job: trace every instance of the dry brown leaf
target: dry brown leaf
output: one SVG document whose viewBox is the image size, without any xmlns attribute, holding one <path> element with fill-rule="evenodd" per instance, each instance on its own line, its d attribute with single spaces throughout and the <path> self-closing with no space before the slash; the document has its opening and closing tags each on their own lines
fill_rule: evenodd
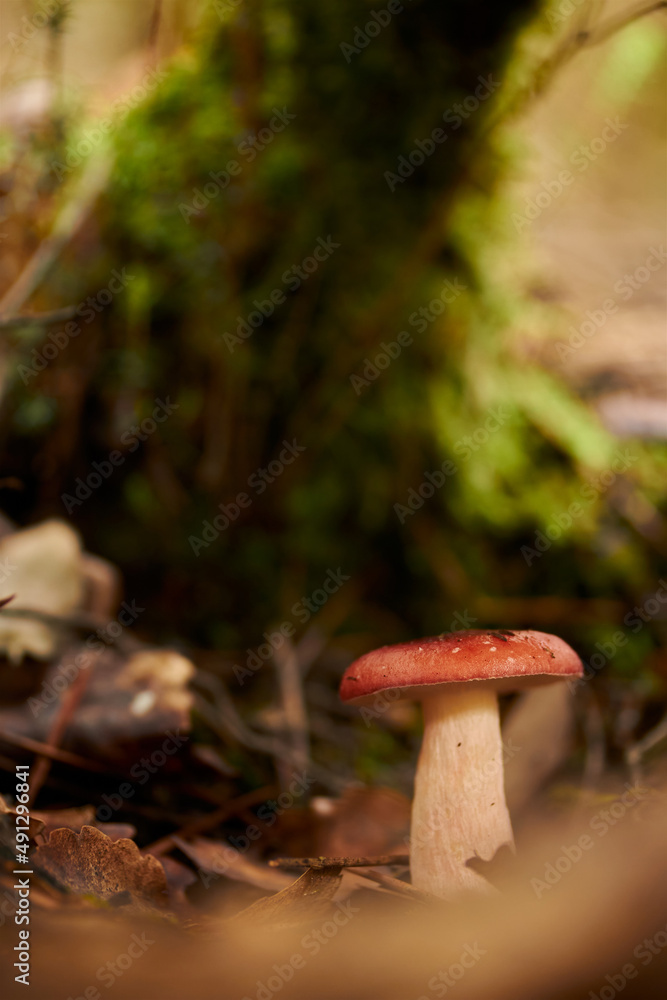
<svg viewBox="0 0 667 1000">
<path fill-rule="evenodd" d="M 637 823 L 631 818 L 637 805 L 588 851 L 538 900 L 530 880 L 543 877 L 545 864 L 555 862 L 583 830 L 570 814 L 543 816 L 526 830 L 525 850 L 505 892 L 481 899 L 466 897 L 436 909 L 406 912 L 378 893 L 374 902 L 360 894 L 349 907 L 350 921 L 341 907 L 338 932 L 324 921 L 306 929 L 299 926 L 279 932 L 269 925 L 255 928 L 240 920 L 202 921 L 204 933 L 186 933 L 161 921 L 143 922 L 84 909 L 34 913 L 35 938 L 39 944 L 31 972 L 31 988 L 22 994 L 33 1000 L 80 997 L 95 979 L 94 970 L 126 952 L 132 933 L 147 931 L 154 943 L 111 990 L 99 989 L 114 1000 L 238 1000 L 242 998 L 284 1000 L 432 1000 L 446 988 L 442 976 L 452 974 L 446 1000 L 509 1000 L 581 1000 L 592 995 L 610 997 L 609 981 L 630 961 L 638 974 L 621 989 L 618 1000 L 663 1000 L 667 949 L 659 950 L 667 922 L 667 859 L 664 818 Z M 8 920 L 0 931 L 8 955 L 16 942 L 16 928 Z M 654 951 L 648 963 L 649 951 L 635 951 L 648 938 Z M 274 980 L 280 969 L 287 975 Z M 437 992 L 428 987 L 433 979 Z"/>
<path fill-rule="evenodd" d="M 321 798 L 313 800 L 312 807 L 320 820 L 316 848 L 311 853 L 328 857 L 373 856 L 405 853 L 407 838 L 409 834 L 411 804 L 407 798 L 394 790 L 381 788 L 348 788 L 339 799 Z"/>
<path fill-rule="evenodd" d="M 34 866 L 74 893 L 94 895 L 106 901 L 125 893 L 136 899 L 163 908 L 168 904 L 168 889 L 164 871 L 158 860 L 151 856 L 142 856 L 136 844 L 128 839 L 113 841 L 102 832 L 90 826 L 83 826 L 79 835 L 66 828 L 53 831 L 47 843 L 37 848 L 31 857 Z"/>
<path fill-rule="evenodd" d="M 153 649 L 137 652 L 124 661 L 117 659 L 107 670 L 96 670 L 70 731 L 103 751 L 114 744 L 154 738 L 161 734 L 189 730 L 193 697 L 187 686 L 194 673 L 194 666 L 189 660 L 172 650 Z"/>
<path fill-rule="evenodd" d="M 158 859 L 163 868 L 167 882 L 172 905 L 177 905 L 182 908 L 187 907 L 188 901 L 184 891 L 198 880 L 190 868 L 168 856 L 164 855 Z"/>
<path fill-rule="evenodd" d="M 46 839 L 55 829 L 67 828 L 79 834 L 83 826 L 94 826 L 109 837 L 113 842 L 122 839 L 132 839 L 136 833 L 136 828 L 129 823 L 106 823 L 95 819 L 95 807 L 91 805 L 57 810 L 35 811 L 31 813 L 31 818 L 41 821 L 44 827 L 40 832 Z"/>
<path fill-rule="evenodd" d="M 171 838 L 181 851 L 201 869 L 207 872 L 250 884 L 259 888 L 278 892 L 293 883 L 293 879 L 289 875 L 253 860 L 235 849 L 228 844 L 198 837 L 187 843 L 175 835 Z"/>
<path fill-rule="evenodd" d="M 171 650 L 143 650 L 125 659 L 113 645 L 94 652 L 82 644 L 69 646 L 47 672 L 39 690 L 35 690 L 25 705 L 0 708 L 0 726 L 19 735 L 45 742 L 68 690 L 59 677 L 64 677 L 67 685 L 84 670 L 91 672 L 85 692 L 68 726 L 62 748 L 90 754 L 98 760 L 121 762 L 158 750 L 165 750 L 167 757 L 167 767 L 173 767 L 182 745 L 189 746 L 187 736 L 193 697 L 186 684 L 195 669 L 190 661 Z"/>
<path fill-rule="evenodd" d="M 329 914 L 333 898 L 341 885 L 341 867 L 335 868 L 309 869 L 289 886 L 276 894 L 259 900 L 238 914 L 234 919 L 248 921 L 254 925 L 269 926 L 276 929 L 296 926 L 314 920 L 326 918 Z"/>
<path fill-rule="evenodd" d="M 54 615 L 67 616 L 79 607 L 83 594 L 83 584 L 80 541 L 77 533 L 65 523 L 54 519 L 0 538 L 0 561 L 4 569 L 1 597 L 15 594 L 11 609 L 28 609 Z M 20 663 L 26 655 L 47 660 L 55 651 L 59 636 L 52 627 L 42 622 L 3 613 L 0 617 L 0 652 L 5 653 L 12 663 Z"/>
</svg>

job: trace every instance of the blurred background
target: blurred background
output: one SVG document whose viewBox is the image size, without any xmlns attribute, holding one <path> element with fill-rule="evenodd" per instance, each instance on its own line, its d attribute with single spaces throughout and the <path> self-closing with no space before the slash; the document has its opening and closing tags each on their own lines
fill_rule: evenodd
<svg viewBox="0 0 667 1000">
<path fill-rule="evenodd" d="M 2 316 L 1 502 L 5 532 L 57 518 L 77 531 L 83 548 L 117 568 L 124 598 L 143 608 L 132 635 L 180 650 L 224 685 L 258 729 L 280 736 L 286 725 L 278 658 L 294 645 L 315 760 L 408 790 L 420 723 L 412 710 L 392 707 L 374 728 L 337 707 L 336 684 L 349 659 L 377 645 L 465 627 L 529 627 L 557 633 L 573 644 L 587 665 L 583 723 L 599 734 L 606 758 L 617 760 L 662 718 L 667 680 L 664 492 L 667 425 L 665 307 L 665 13 L 621 3 L 415 3 L 376 33 L 364 27 L 373 7 L 357 2 L 118 0 L 6 0 L 2 3 L 0 224 Z M 7 695 L 13 707 L 40 685 L 44 667 L 35 662 L 31 678 Z"/>
<path fill-rule="evenodd" d="M 633 984 L 617 971 L 644 937 L 664 949 L 664 819 L 667 730 L 667 448 L 665 4 L 606 0 L 414 0 L 384 5 L 354 0 L 0 0 L 0 601 L 0 689 L 0 928 L 15 907 L 12 832 L 15 765 L 31 765 L 33 902 L 40 952 L 35 996 L 83 992 L 100 962 L 127 947 L 128 920 L 148 919 L 160 943 L 122 988 L 126 997 L 202 995 L 242 995 L 258 963 L 284 962 L 294 944 L 220 922 L 294 880 L 266 863 L 277 855 L 375 857 L 406 850 L 422 719 L 413 704 L 382 698 L 362 712 L 337 698 L 341 673 L 355 657 L 379 645 L 470 628 L 537 629 L 564 637 L 585 662 L 585 680 L 501 698 L 506 794 L 519 849 L 513 866 L 479 864 L 504 893 L 420 914 L 405 882 L 377 888 L 345 871 L 339 901 L 354 891 L 365 915 L 290 987 L 293 996 L 352 996 L 373 998 L 434 995 L 426 970 L 456 963 L 465 941 L 484 940 L 490 953 L 461 988 L 461 996 L 566 999 L 623 989 L 642 1000 L 663 995 L 659 960 Z M 127 893 L 90 887 L 120 840 L 160 874 L 149 905 L 131 876 Z M 605 839 L 552 894 L 540 880 L 584 831 Z M 76 882 L 89 826 L 102 854 Z M 69 836 L 78 847 L 53 876 L 53 844 Z M 72 940 L 86 957 L 72 963 Z"/>
</svg>

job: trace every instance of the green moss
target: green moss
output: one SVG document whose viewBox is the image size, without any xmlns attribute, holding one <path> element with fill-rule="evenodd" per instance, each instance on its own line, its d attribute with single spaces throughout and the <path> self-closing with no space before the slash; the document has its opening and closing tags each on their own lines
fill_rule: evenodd
<svg viewBox="0 0 667 1000">
<path fill-rule="evenodd" d="M 521 59 L 508 66 L 512 43 L 539 6 L 526 0 L 503 3 L 415 0 L 348 63 L 341 49 L 371 14 L 354 0 L 273 0 L 247 4 L 222 22 L 213 12 L 196 46 L 175 61 L 161 87 L 115 132 L 116 165 L 102 214 L 109 267 L 120 264 L 136 277 L 126 296 L 102 316 L 105 358 L 95 369 L 87 392 L 106 401 L 86 430 L 86 455 L 96 457 L 117 446 L 118 416 L 113 400 L 130 397 L 135 416 L 166 394 L 179 402 L 179 410 L 107 486 L 77 517 L 91 547 L 121 561 L 132 586 L 145 585 L 144 554 L 151 552 L 150 586 L 169 579 L 169 596 L 157 590 L 151 628 L 163 625 L 162 599 L 177 613 L 182 630 L 201 643 L 251 646 L 270 621 L 290 620 L 295 579 L 309 592 L 332 566 L 352 575 L 358 599 L 351 612 L 367 623 L 375 606 L 383 605 L 404 636 L 435 629 L 478 594 L 629 597 L 629 589 L 650 588 L 658 573 L 655 553 L 602 493 L 556 539 L 547 557 L 528 563 L 521 549 L 580 497 L 582 482 L 609 468 L 616 444 L 583 406 L 549 375 L 513 353 L 511 332 L 521 320 L 544 324 L 545 307 L 527 302 L 515 274 L 516 243 L 508 223 L 510 205 L 498 184 L 523 156 L 515 138 L 485 128 L 495 108 L 509 106 L 526 73 Z M 447 460 L 459 468 L 417 514 L 399 520 L 394 508 Z M 219 536 L 194 552 L 190 541 L 243 491 L 253 504 Z M 276 458 L 287 439 L 307 448 L 265 491 L 253 490 L 248 478 Z M 457 126 L 442 117 L 490 76 L 504 85 Z M 653 456 L 646 456 L 627 473 L 629 482 L 659 504 L 660 474 Z M 632 534 L 621 556 L 598 556 L 608 519 Z M 397 171 L 438 127 L 448 136 L 406 176 Z M 338 246 L 297 284 L 289 276 L 328 237 Z M 274 291 L 285 297 L 247 338 L 237 333 Z M 446 281 L 467 287 L 431 317 Z M 384 369 L 386 349 L 404 330 L 412 339 Z M 504 413 L 499 429 L 486 430 L 493 411 Z M 123 528 L 112 533 L 104 526 L 120 519 Z"/>
</svg>

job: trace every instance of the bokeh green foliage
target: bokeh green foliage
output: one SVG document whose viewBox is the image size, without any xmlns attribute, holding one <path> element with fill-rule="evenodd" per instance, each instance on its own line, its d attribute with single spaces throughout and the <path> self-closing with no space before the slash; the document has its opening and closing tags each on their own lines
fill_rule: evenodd
<svg viewBox="0 0 667 1000">
<path fill-rule="evenodd" d="M 318 619 L 377 642 L 446 628 L 455 609 L 474 609 L 480 595 L 526 598 L 511 625 L 544 625 L 531 611 L 533 596 L 614 597 L 632 607 L 639 595 L 654 588 L 660 570 L 650 543 L 610 500 L 613 490 L 603 489 L 544 555 L 528 563 L 520 549 L 581 495 L 582 483 L 608 470 L 618 444 L 552 375 L 515 354 L 510 333 L 519 319 L 545 323 L 544 309 L 507 281 L 506 255 L 520 254 L 500 182 L 517 151 L 489 124 L 498 98 L 482 103 L 412 174 L 392 192 L 384 175 L 442 123 L 443 112 L 474 92 L 480 77 L 508 80 L 512 44 L 538 7 L 532 0 L 505 3 L 414 0 L 347 62 L 341 48 L 370 17 L 371 8 L 353 0 L 249 0 L 236 7 L 221 2 L 206 20 L 197 43 L 175 60 L 155 97 L 131 114 L 115 138 L 116 166 L 101 212 L 106 257 L 92 261 L 89 286 L 122 264 L 135 279 L 101 319 L 104 349 L 89 378 L 86 440 L 66 473 L 80 476 L 112 447 L 134 416 L 150 412 L 156 396 L 179 401 L 179 410 L 74 517 L 91 547 L 120 563 L 135 593 L 151 593 L 154 626 L 220 647 L 254 645 L 266 627 L 293 618 L 292 606 L 339 566 L 351 579 Z M 458 470 L 420 511 L 400 522 L 394 507 L 448 458 Z M 659 465 L 641 444 L 632 443 L 634 462 L 623 482 L 656 504 L 660 498 Z M 189 540 L 244 490 L 254 501 L 229 528 L 195 555 Z M 247 487 L 250 475 L 276 457 L 286 439 L 307 449 L 260 497 Z M 414 339 L 377 379 L 357 393 L 350 379 L 405 329 Z M 341 246 L 293 293 L 282 275 L 330 235 Z M 224 337 L 277 288 L 287 296 L 246 342 L 230 345 Z M 249 163 L 239 144 L 268 124 L 278 107 L 296 117 Z M 409 317 L 436 297 L 447 279 L 467 289 L 421 332 Z M 242 172 L 193 215 L 182 209 L 233 159 Z M 474 434 L 501 407 L 503 425 L 466 458 L 463 438 Z M 565 619 L 550 626 L 571 637 L 573 624 Z"/>
</svg>

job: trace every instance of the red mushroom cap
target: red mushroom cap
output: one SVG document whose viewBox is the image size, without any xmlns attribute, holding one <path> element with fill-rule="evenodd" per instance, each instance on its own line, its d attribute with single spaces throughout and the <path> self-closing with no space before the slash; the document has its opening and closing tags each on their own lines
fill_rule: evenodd
<svg viewBox="0 0 667 1000">
<path fill-rule="evenodd" d="M 421 698 L 427 694 L 426 688 L 473 681 L 488 682 L 498 691 L 506 691 L 541 683 L 583 676 L 583 666 L 579 657 L 569 645 L 556 636 L 536 631 L 492 630 L 468 630 L 380 648 L 365 654 L 347 668 L 340 685 L 340 696 L 343 701 L 360 701 L 389 688 L 401 697 Z"/>
</svg>

